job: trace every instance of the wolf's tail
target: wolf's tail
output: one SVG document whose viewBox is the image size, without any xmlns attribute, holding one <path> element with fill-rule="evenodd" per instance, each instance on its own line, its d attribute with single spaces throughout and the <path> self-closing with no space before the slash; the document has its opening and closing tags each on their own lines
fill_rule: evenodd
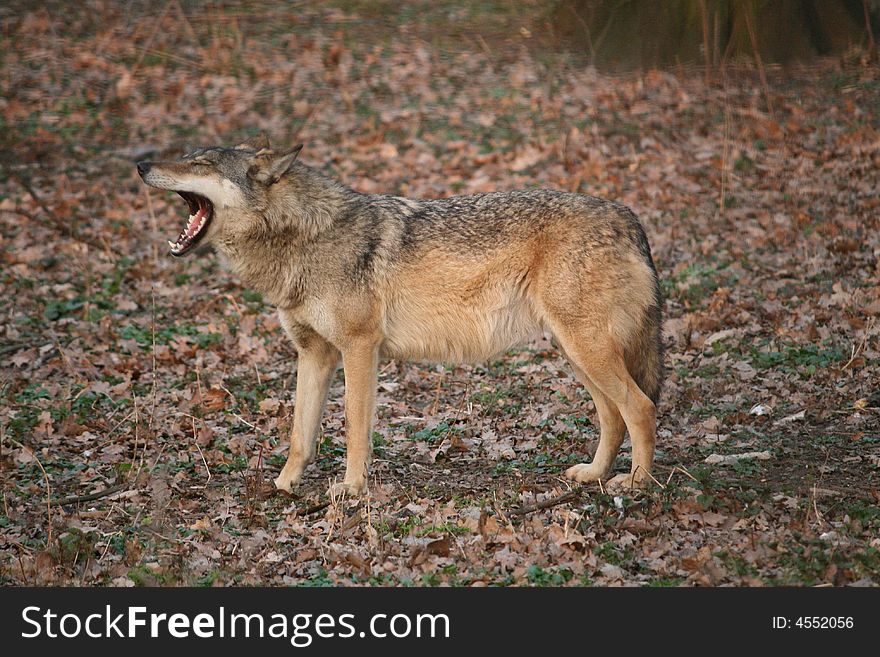
<svg viewBox="0 0 880 657">
<path fill-rule="evenodd" d="M 643 392 L 656 404 L 659 399 L 664 378 L 663 349 L 661 334 L 661 319 L 660 306 L 652 307 L 636 338 L 624 351 L 624 357 L 630 374 Z"/>
<path fill-rule="evenodd" d="M 663 362 L 662 319 L 663 301 L 656 270 L 645 235 L 639 225 L 640 241 L 639 248 L 652 273 L 653 291 L 653 302 L 644 311 L 644 316 L 637 329 L 624 349 L 624 357 L 628 371 L 643 392 L 656 404 L 659 399 L 665 374 Z"/>
</svg>

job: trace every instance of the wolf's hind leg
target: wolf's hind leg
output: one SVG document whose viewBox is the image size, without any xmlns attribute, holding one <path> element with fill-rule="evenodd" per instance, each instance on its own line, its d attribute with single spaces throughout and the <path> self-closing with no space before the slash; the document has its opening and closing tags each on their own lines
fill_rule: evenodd
<svg viewBox="0 0 880 657">
<path fill-rule="evenodd" d="M 595 404 L 600 426 L 600 438 L 598 447 L 591 463 L 578 464 L 570 468 L 565 472 L 565 476 L 579 482 L 587 482 L 601 480 L 605 480 L 613 465 L 614 460 L 624 439 L 626 427 L 623 419 L 614 403 L 590 380 L 582 369 L 569 359 L 577 378 L 588 390 Z"/>
<path fill-rule="evenodd" d="M 339 353 L 333 346 L 314 335 L 308 343 L 299 349 L 296 394 L 293 427 L 290 440 L 290 450 L 287 462 L 275 482 L 276 488 L 290 492 L 294 486 L 298 484 L 307 465 L 314 460 L 321 418 L 331 380 L 339 360 Z"/>
<path fill-rule="evenodd" d="M 563 332 L 556 337 L 570 359 L 617 409 L 629 432 L 632 442 L 632 466 L 630 474 L 614 477 L 608 484 L 613 488 L 617 486 L 638 487 L 646 485 L 652 478 L 651 473 L 654 455 L 656 424 L 656 409 L 654 404 L 639 387 L 629 373 L 620 348 L 611 336 L 577 335 Z M 605 431 L 603 426 L 599 449 L 593 464 L 587 465 L 585 470 L 576 466 L 568 471 L 574 478 L 583 481 L 581 477 L 596 475 L 601 468 L 609 469 L 622 441 L 622 432 L 610 433 L 607 447 L 603 449 Z"/>
</svg>

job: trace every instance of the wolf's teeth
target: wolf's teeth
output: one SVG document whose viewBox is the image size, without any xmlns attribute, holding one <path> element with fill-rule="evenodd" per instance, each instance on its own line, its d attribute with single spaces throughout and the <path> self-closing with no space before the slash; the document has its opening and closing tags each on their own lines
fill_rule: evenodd
<svg viewBox="0 0 880 657">
<path fill-rule="evenodd" d="M 176 243 L 169 240 L 168 239 L 168 243 L 169 245 L 172 249 L 176 247 Z"/>
</svg>

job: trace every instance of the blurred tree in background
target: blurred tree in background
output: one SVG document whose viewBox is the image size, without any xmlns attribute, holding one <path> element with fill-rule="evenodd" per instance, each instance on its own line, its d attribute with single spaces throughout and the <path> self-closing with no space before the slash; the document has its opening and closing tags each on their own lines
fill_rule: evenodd
<svg viewBox="0 0 880 657">
<path fill-rule="evenodd" d="M 877 57 L 874 36 L 880 22 L 880 0 L 662 0 L 563 0 L 556 5 L 554 24 L 560 32 L 577 43 L 593 64 L 607 68 L 651 67 L 689 63 L 704 63 L 708 74 L 724 67 L 732 58 L 749 57 L 768 62 L 784 63 L 843 53 L 854 47 L 861 47 L 872 59 Z"/>
</svg>

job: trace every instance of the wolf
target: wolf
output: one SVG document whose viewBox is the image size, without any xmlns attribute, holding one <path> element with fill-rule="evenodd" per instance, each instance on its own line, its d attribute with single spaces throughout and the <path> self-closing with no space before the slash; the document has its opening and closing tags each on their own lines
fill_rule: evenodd
<svg viewBox="0 0 880 657">
<path fill-rule="evenodd" d="M 367 489 L 378 370 L 380 358 L 481 363 L 543 332 L 549 333 L 594 401 L 600 427 L 599 443 L 592 461 L 571 466 L 564 475 L 578 482 L 602 481 L 608 489 L 644 487 L 652 480 L 656 430 L 656 407 L 663 379 L 660 284 L 645 231 L 634 213 L 623 205 L 591 196 L 545 189 L 499 192 L 425 200 L 358 192 L 297 159 L 303 145 L 275 151 L 264 137 L 232 147 L 203 147 L 174 161 L 138 161 L 137 170 L 146 185 L 179 193 L 189 208 L 189 219 L 176 239 L 168 242 L 172 257 L 186 256 L 198 245 L 212 245 L 236 275 L 278 309 L 281 325 L 299 352 L 294 415 L 288 460 L 274 483 L 278 489 L 290 492 L 315 457 L 321 418 L 333 374 L 341 361 L 345 379 L 346 470 L 335 491 L 357 496 Z M 630 472 L 608 478 L 627 429 L 633 446 Z"/>
</svg>

